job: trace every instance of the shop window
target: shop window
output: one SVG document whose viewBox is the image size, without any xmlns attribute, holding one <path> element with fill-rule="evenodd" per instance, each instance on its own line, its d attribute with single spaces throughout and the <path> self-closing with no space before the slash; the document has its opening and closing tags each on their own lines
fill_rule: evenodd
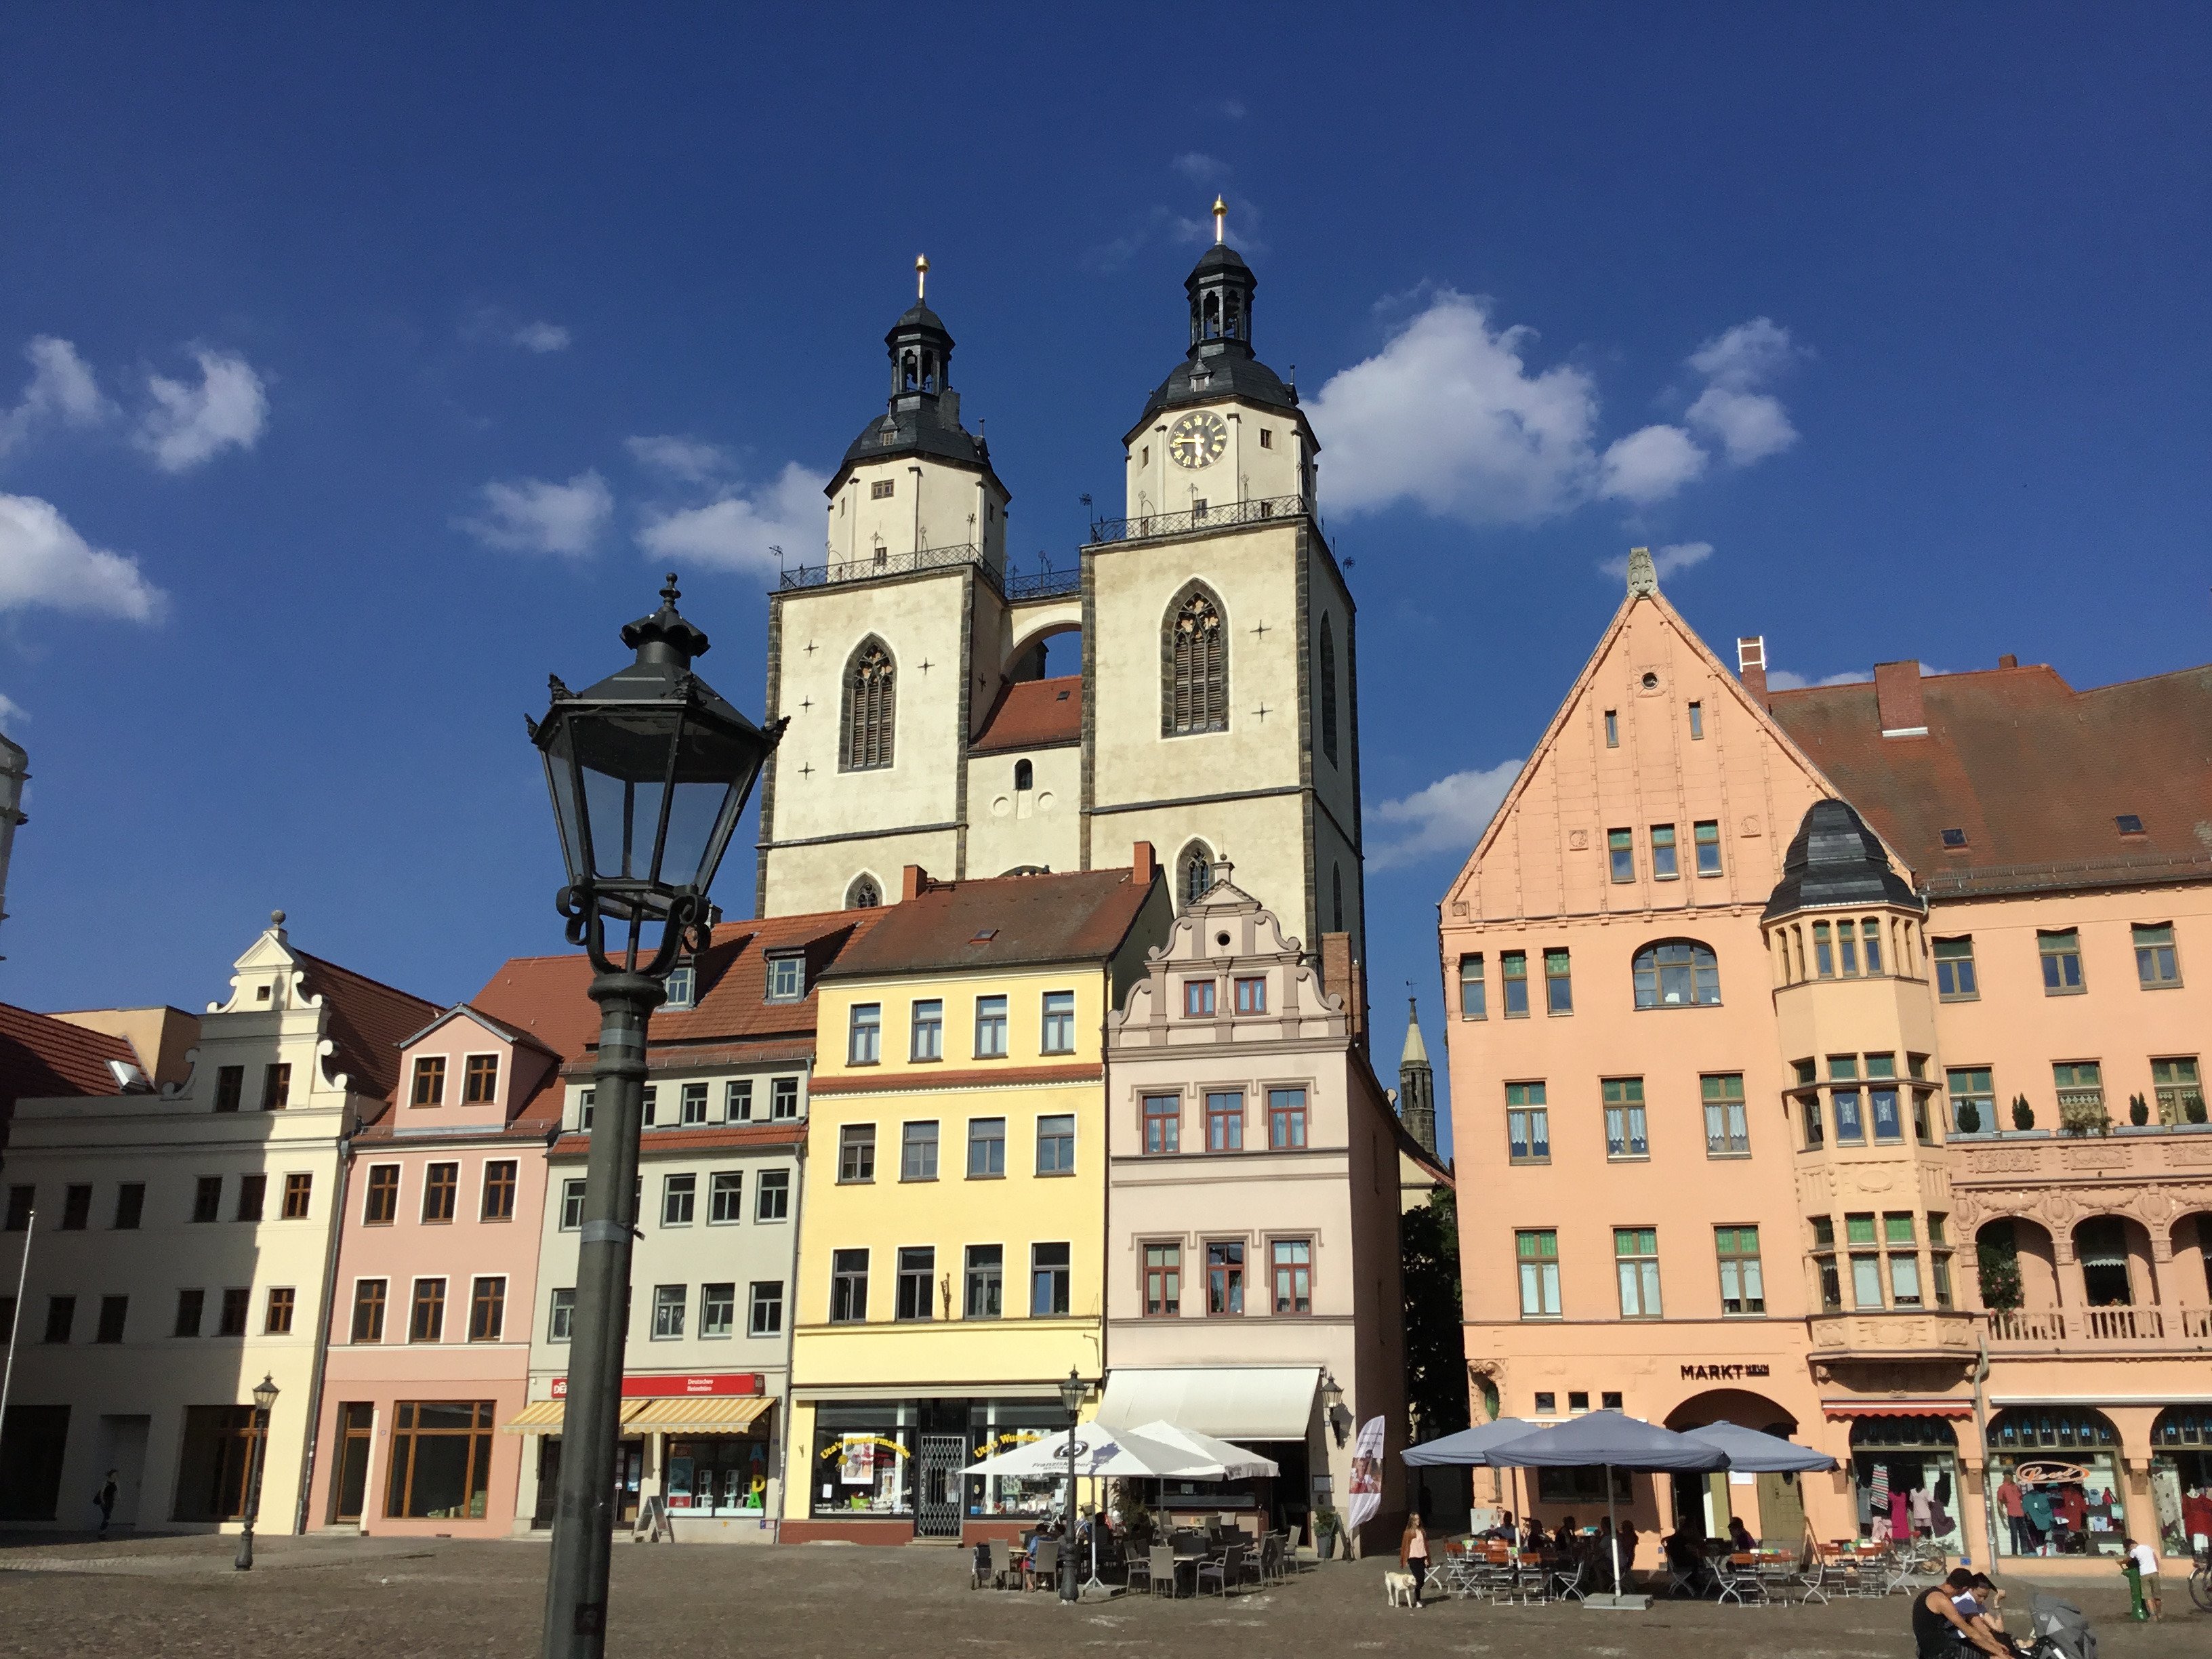
<svg viewBox="0 0 2212 1659">
<path fill-rule="evenodd" d="M 1549 1160 L 1548 1111 L 1546 1103 L 1546 1083 L 1508 1084 L 1505 1087 L 1510 1162 L 1516 1164 L 1548 1164 Z"/>
<path fill-rule="evenodd" d="M 908 1476 L 915 1434 L 910 1406 L 854 1404 L 817 1407 L 811 1468 L 811 1512 L 818 1516 L 891 1517 L 913 1514 L 913 1484 Z"/>
<path fill-rule="evenodd" d="M 495 1402 L 401 1402 L 395 1408 L 386 1514 L 390 1517 L 441 1520 L 480 1519 L 485 1516 L 491 1452 L 494 1443 Z"/>
</svg>

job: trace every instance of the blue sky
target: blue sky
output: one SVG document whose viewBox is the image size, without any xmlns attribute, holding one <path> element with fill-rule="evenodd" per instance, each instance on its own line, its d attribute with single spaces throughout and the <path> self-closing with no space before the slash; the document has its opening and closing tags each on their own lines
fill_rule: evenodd
<svg viewBox="0 0 2212 1659">
<path fill-rule="evenodd" d="M 1022 555 L 1066 558 L 1119 477 L 1117 439 L 1182 346 L 1181 286 L 1218 189 L 1261 279 L 1255 343 L 1299 383 L 1323 442 L 1322 502 L 1358 599 L 1373 986 L 1391 1053 L 1406 980 L 1436 1019 L 1435 900 L 1616 603 L 1613 561 L 1632 543 L 1673 549 L 1667 590 L 1711 641 L 1763 632 L 1780 670 L 1817 679 L 1898 656 L 1963 669 L 2012 651 L 2093 684 L 2206 660 L 2208 130 L 2212 26 L 2202 8 L 1212 8 L 1173 28 L 1070 9 L 562 9 L 83 6 L 17 11 L 0 50 L 0 694 L 34 772 L 1 937 L 0 998 L 36 1007 L 208 999 L 272 906 L 303 945 L 441 1000 L 468 994 L 505 955 L 558 947 L 554 843 L 522 723 L 551 672 L 595 678 L 673 552 L 719 687 L 759 708 L 769 543 L 817 526 L 813 487 L 879 402 L 882 338 L 926 250 L 969 420 L 986 418 Z"/>
</svg>

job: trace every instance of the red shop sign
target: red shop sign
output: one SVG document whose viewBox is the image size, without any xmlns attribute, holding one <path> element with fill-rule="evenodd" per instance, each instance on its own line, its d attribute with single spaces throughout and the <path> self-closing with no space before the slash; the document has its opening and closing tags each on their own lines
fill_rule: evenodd
<svg viewBox="0 0 2212 1659">
<path fill-rule="evenodd" d="M 760 1374 L 743 1373 L 682 1376 L 624 1376 L 621 1395 L 627 1399 L 671 1397 L 757 1395 L 764 1391 Z M 568 1397 L 568 1378 L 564 1376 L 553 1378 L 550 1388 L 550 1397 L 558 1401 Z"/>
</svg>

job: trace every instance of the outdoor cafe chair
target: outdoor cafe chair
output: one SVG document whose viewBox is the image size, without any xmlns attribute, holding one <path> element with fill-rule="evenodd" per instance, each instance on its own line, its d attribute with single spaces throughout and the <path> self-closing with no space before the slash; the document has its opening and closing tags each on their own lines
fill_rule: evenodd
<svg viewBox="0 0 2212 1659">
<path fill-rule="evenodd" d="M 1202 1595 L 1209 1578 L 1218 1586 L 1218 1593 L 1225 1599 L 1231 1586 L 1241 1579 L 1243 1551 L 1238 1545 L 1229 1545 L 1224 1550 L 1219 1560 L 1201 1560 L 1197 1570 L 1198 1591 Z"/>
<path fill-rule="evenodd" d="M 1764 1588 L 1758 1572 L 1758 1557 L 1732 1554 L 1719 1559 L 1713 1564 L 1722 1585 L 1717 1601 L 1723 1603 L 1734 1600 L 1739 1606 L 1748 1605 L 1751 1600 L 1765 1600 Z"/>
<path fill-rule="evenodd" d="M 1840 1580 L 1827 1553 L 1815 1540 L 1812 1543 L 1806 1559 L 1797 1572 L 1796 1583 L 1803 1593 L 1800 1600 L 1807 1604 L 1817 1600 L 1825 1606 L 1830 1602 L 1829 1590 L 1832 1587 L 1840 1589 Z"/>
<path fill-rule="evenodd" d="M 1026 1574 L 1026 1588 L 1051 1588 L 1056 1577 L 1060 1545 L 1058 1540 L 1042 1539 L 1032 1543 Z"/>
<path fill-rule="evenodd" d="M 1171 1547 L 1156 1544 L 1151 1547 L 1142 1566 L 1149 1592 L 1155 1596 L 1164 1592 L 1172 1599 L 1181 1593 L 1176 1581 L 1177 1559 Z M 1138 1564 L 1133 1563 L 1133 1571 Z"/>
<path fill-rule="evenodd" d="M 980 1589 L 988 1579 L 994 1589 L 1003 1589 L 1007 1574 L 1008 1568 L 997 1559 L 997 1544 L 987 1540 L 975 1545 L 971 1571 L 971 1589 Z"/>
<path fill-rule="evenodd" d="M 1550 1576 L 1551 1599 L 1574 1599 L 1579 1602 L 1584 1596 L 1584 1580 L 1590 1570 L 1591 1558 L 1585 1554 L 1556 1564 Z"/>
<path fill-rule="evenodd" d="M 1759 1577 L 1762 1600 L 1788 1604 L 1792 1589 L 1799 1579 L 1798 1563 L 1793 1552 L 1783 1549 L 1762 1549 L 1758 1555 L 1754 1570 Z"/>
</svg>

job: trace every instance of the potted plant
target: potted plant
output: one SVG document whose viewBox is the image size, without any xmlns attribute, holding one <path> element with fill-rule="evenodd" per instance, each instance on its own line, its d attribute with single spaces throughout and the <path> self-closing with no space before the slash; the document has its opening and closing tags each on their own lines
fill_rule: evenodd
<svg viewBox="0 0 2212 1659">
<path fill-rule="evenodd" d="M 2012 1120 L 2015 1129 L 2023 1131 L 2033 1130 L 2035 1123 L 2034 1112 L 2024 1095 L 2016 1095 L 2011 1109 Z"/>
<path fill-rule="evenodd" d="M 1327 1561 L 1333 1558 L 1337 1540 L 1343 1529 L 1342 1517 L 1334 1508 L 1322 1505 L 1315 1510 L 1312 1517 L 1317 1559 Z"/>
<path fill-rule="evenodd" d="M 1972 1100 L 1965 1100 L 1959 1103 L 1954 1115 L 1957 1130 L 1963 1134 L 1978 1133 L 1983 1127 L 1978 1106 Z"/>
<path fill-rule="evenodd" d="M 2148 1105 L 2144 1096 L 2139 1092 L 2131 1096 L 2129 1108 L 2130 1125 L 2142 1127 L 2148 1124 L 2150 1114 Z"/>
</svg>

